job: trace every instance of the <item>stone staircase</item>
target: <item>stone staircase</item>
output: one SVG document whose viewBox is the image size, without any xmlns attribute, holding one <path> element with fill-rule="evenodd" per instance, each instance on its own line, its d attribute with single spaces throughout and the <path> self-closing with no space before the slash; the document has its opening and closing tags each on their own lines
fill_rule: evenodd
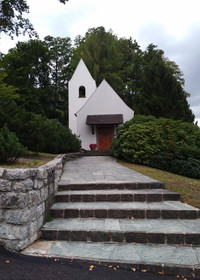
<svg viewBox="0 0 200 280">
<path fill-rule="evenodd" d="M 55 203 L 51 208 L 49 213 L 53 220 L 45 224 L 41 231 L 42 239 L 54 242 L 50 254 L 56 256 L 64 257 L 69 259 L 84 260 L 93 263 L 104 263 L 139 269 L 143 269 L 161 273 L 168 273 L 200 277 L 200 239 L 200 210 L 186 204 L 181 203 L 179 194 L 167 191 L 162 183 L 158 182 L 133 183 L 129 182 L 118 183 L 63 184 L 59 186 L 59 190 L 55 197 Z"/>
</svg>

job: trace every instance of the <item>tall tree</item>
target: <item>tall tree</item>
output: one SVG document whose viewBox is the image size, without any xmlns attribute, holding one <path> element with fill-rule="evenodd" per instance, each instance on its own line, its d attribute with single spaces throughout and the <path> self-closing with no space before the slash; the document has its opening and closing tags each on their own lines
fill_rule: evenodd
<svg viewBox="0 0 200 280">
<path fill-rule="evenodd" d="M 147 48 L 142 57 L 141 64 L 141 73 L 140 77 L 141 87 L 135 92 L 134 99 L 134 108 L 136 113 L 148 115 L 153 115 L 157 117 L 164 117 L 171 118 L 176 120 L 180 120 L 192 122 L 194 121 L 194 115 L 191 110 L 187 101 L 188 93 L 183 90 L 184 82 L 183 75 L 179 68 L 175 63 L 170 61 L 164 57 L 164 52 L 160 50 L 154 45 L 150 44 Z"/>
<path fill-rule="evenodd" d="M 70 65 L 72 54 L 72 45 L 70 37 L 62 38 L 58 37 L 46 36 L 44 40 L 48 48 L 49 55 L 50 61 L 49 59 L 50 77 L 51 87 L 52 103 L 54 106 L 52 109 L 51 117 L 60 115 L 65 122 L 67 118 L 68 112 L 68 106 L 67 102 L 68 100 L 67 96 L 68 82 L 72 74 L 72 70 Z"/>
<path fill-rule="evenodd" d="M 142 66 L 142 57 L 143 53 L 140 48 L 140 47 L 136 41 L 131 38 L 128 39 L 124 38 L 120 38 L 118 44 L 119 42 L 119 47 L 122 54 L 123 58 L 122 64 L 120 68 L 120 76 L 122 77 L 123 83 L 123 88 L 121 92 L 119 92 L 124 101 L 132 108 L 134 108 L 134 103 L 135 93 L 138 92 L 139 94 L 142 84 L 141 86 Z"/>
<path fill-rule="evenodd" d="M 105 78 L 112 86 L 118 93 L 120 88 L 121 90 L 123 84 L 119 73 L 121 65 L 122 59 L 122 55 L 119 50 L 118 43 L 118 38 L 111 32 L 113 31 L 106 32 L 104 27 L 100 27 L 94 28 L 89 29 L 85 36 L 83 37 L 78 36 L 75 41 L 75 47 L 73 61 L 76 66 L 81 57 L 83 58 L 93 77 L 97 81 L 97 85 Z"/>
<path fill-rule="evenodd" d="M 68 82 L 72 74 L 70 63 L 72 52 L 71 42 L 70 38 L 63 38 L 47 36 L 44 41 L 38 40 L 30 40 L 27 42 L 18 42 L 15 48 L 9 50 L 9 53 L 3 56 L 2 61 L 4 69 L 7 73 L 6 82 L 10 85 L 15 86 L 20 96 L 18 104 L 23 105 L 26 110 L 33 113 L 46 115 L 49 118 L 56 118 L 60 121 L 65 124 L 67 123 L 68 110 L 67 99 L 67 88 Z"/>
<path fill-rule="evenodd" d="M 20 95 L 19 103 L 24 106 L 25 110 L 32 112 L 43 114 L 48 111 L 50 103 L 49 100 L 49 91 L 50 86 L 49 75 L 49 65 L 48 67 L 49 57 L 48 50 L 44 42 L 37 40 L 31 40 L 28 42 L 18 42 L 15 48 L 9 50 L 9 53 L 3 57 L 2 61 L 3 67 L 7 75 L 5 80 L 7 84 L 17 87 L 17 91 Z"/>
</svg>

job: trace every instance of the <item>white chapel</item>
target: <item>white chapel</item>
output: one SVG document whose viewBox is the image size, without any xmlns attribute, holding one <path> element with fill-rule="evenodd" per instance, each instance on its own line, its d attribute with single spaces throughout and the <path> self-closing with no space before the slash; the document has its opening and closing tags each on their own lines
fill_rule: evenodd
<svg viewBox="0 0 200 280">
<path fill-rule="evenodd" d="M 83 60 L 81 59 L 69 83 L 69 90 L 68 94 L 69 102 L 69 127 L 73 133 L 77 135 L 82 142 L 82 148 L 86 150 L 90 149 L 89 144 L 97 144 L 97 150 L 109 150 L 112 141 L 116 133 L 117 127 L 127 121 L 133 118 L 134 114 L 133 110 L 129 108 L 107 82 L 106 80 L 103 80 L 97 88 L 95 80 L 92 77 Z"/>
</svg>

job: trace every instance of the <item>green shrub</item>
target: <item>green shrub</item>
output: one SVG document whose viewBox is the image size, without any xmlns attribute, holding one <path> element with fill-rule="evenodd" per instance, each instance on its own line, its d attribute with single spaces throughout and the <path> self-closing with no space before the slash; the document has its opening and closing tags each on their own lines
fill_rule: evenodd
<svg viewBox="0 0 200 280">
<path fill-rule="evenodd" d="M 155 168 L 167 171 L 170 171 L 171 169 L 170 162 L 166 160 L 165 155 L 163 154 L 156 154 L 158 155 L 154 155 L 150 158 L 149 165 L 149 166 Z"/>
<path fill-rule="evenodd" d="M 80 150 L 81 145 L 79 139 L 73 134 L 71 132 L 68 128 L 62 125 L 58 120 L 54 119 L 49 119 L 44 116 L 38 115 L 31 113 L 28 114 L 26 113 L 22 123 L 20 124 L 16 124 L 18 132 L 21 142 L 29 148 L 29 150 L 37 152 L 56 153 L 54 154 L 61 153 L 74 152 Z"/>
<path fill-rule="evenodd" d="M 133 124 L 130 124 L 128 130 L 122 128 L 118 130 L 118 139 L 113 142 L 111 149 L 114 150 L 114 155 L 118 157 L 122 157 L 127 160 L 139 164 L 148 164 L 150 158 L 154 153 L 158 153 L 160 150 L 157 144 L 159 140 L 160 136 L 158 131 L 154 131 L 154 127 L 152 125 L 144 126 L 143 123 L 137 123 Z M 118 145 L 120 146 L 118 150 Z"/>
<path fill-rule="evenodd" d="M 151 116 L 136 116 L 118 129 L 118 135 L 111 145 L 111 149 L 115 157 L 124 159 L 133 163 L 146 165 L 184 175 L 196 178 L 195 172 L 198 172 L 198 161 L 200 161 L 200 128 L 194 124 L 162 118 L 157 119 Z M 185 166 L 181 172 L 181 163 Z M 191 169 L 191 171 L 187 170 Z"/>
<path fill-rule="evenodd" d="M 19 141 L 15 133 L 11 132 L 10 131 L 7 126 L 6 123 L 0 131 L 0 162 L 3 163 L 10 162 L 10 163 L 15 161 L 18 158 L 26 154 L 27 150 Z"/>
<path fill-rule="evenodd" d="M 173 172 L 177 174 L 182 175 L 193 178 L 200 179 L 200 160 L 194 159 L 195 158 L 190 158 L 187 160 L 176 160 L 172 163 L 171 170 L 173 170 Z"/>
<path fill-rule="evenodd" d="M 1 129 L 6 122 L 11 131 L 15 132 L 20 142 L 30 150 L 36 152 L 59 153 L 74 152 L 80 150 L 81 146 L 80 140 L 73 134 L 71 132 L 69 129 L 56 119 L 49 119 L 45 116 L 26 111 L 22 104 L 20 107 L 17 103 L 19 96 L 15 94 L 15 90 L 7 87 L 8 86 L 1 87 L 1 76 L 0 78 L 0 127 Z M 64 120 L 63 119 L 60 114 L 60 119 Z M 10 89 L 10 95 L 8 89 Z"/>
</svg>

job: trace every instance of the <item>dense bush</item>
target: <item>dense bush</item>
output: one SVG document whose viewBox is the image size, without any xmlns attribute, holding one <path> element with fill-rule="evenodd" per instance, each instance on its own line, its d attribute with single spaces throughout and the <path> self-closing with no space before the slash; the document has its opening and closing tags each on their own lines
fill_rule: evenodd
<svg viewBox="0 0 200 280">
<path fill-rule="evenodd" d="M 199 160 L 192 158 L 187 159 L 189 160 L 175 160 L 172 164 L 172 168 L 171 168 L 176 174 L 183 175 L 189 177 L 200 179 L 200 160 Z"/>
<path fill-rule="evenodd" d="M 0 104 L 0 129 L 6 123 L 11 131 L 15 132 L 20 141 L 24 146 L 28 147 L 29 150 L 38 152 L 59 153 L 74 152 L 79 150 L 81 146 L 78 138 L 65 126 L 61 124 L 58 120 L 54 119 L 49 119 L 44 116 L 25 111 L 23 107 L 18 106 L 14 100 L 8 100 L 8 99 Z"/>
<path fill-rule="evenodd" d="M 68 128 L 62 125 L 58 120 L 54 119 L 49 119 L 44 116 L 33 114 L 35 113 L 24 113 L 22 117 L 21 113 L 19 117 L 15 117 L 18 120 L 21 116 L 22 120 L 14 124 L 16 131 L 19 136 L 20 141 L 29 148 L 29 150 L 37 152 L 60 153 L 74 152 L 80 150 L 81 145 L 79 139 L 73 134 L 71 132 Z"/>
<path fill-rule="evenodd" d="M 130 162 L 149 166 L 165 170 L 190 177 L 200 178 L 200 128 L 194 124 L 162 118 L 157 119 L 151 116 L 136 116 L 130 121 L 126 123 L 118 129 L 118 135 L 112 144 L 111 149 L 115 157 L 124 159 Z"/>
<path fill-rule="evenodd" d="M 3 163 L 10 162 L 10 163 L 15 161 L 18 158 L 26 154 L 27 150 L 19 141 L 15 133 L 11 132 L 10 131 L 7 126 L 6 123 L 3 128 L 0 131 L 0 162 Z"/>
<path fill-rule="evenodd" d="M 7 75 L 0 70 L 0 128 L 2 128 L 6 122 L 10 131 L 15 132 L 20 141 L 23 145 L 27 146 L 29 150 L 39 152 L 59 153 L 74 152 L 79 150 L 81 146 L 79 140 L 69 129 L 56 119 L 49 119 L 44 115 L 37 114 L 29 111 L 27 111 L 27 106 L 33 107 L 32 101 L 37 98 L 35 97 L 32 91 L 32 97 L 25 100 L 27 101 L 20 105 L 20 94 L 17 94 L 17 89 L 4 83 L 4 80 Z M 60 119 L 64 120 L 64 118 L 61 118 L 61 111 L 60 114 Z M 59 115 L 56 113 L 55 117 Z M 39 106 L 37 102 L 37 106 Z"/>
</svg>

